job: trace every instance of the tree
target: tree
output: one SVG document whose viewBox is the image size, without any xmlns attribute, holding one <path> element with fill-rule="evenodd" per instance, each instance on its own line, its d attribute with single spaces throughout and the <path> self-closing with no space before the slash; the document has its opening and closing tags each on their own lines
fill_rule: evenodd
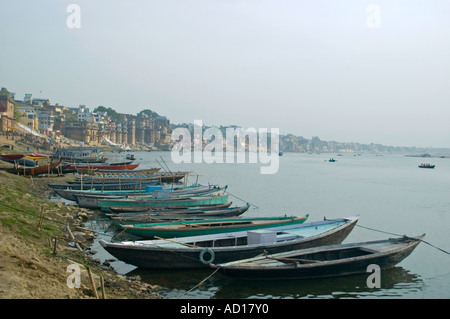
<svg viewBox="0 0 450 319">
<path fill-rule="evenodd" d="M 111 119 L 112 119 L 116 121 L 120 121 L 122 117 L 122 116 L 113 109 L 109 107 L 110 108 L 103 107 L 105 106 L 98 106 L 95 110 L 94 108 L 94 113 L 101 112 L 106 112 L 109 117 L 110 115 Z"/>
<path fill-rule="evenodd" d="M 159 116 L 159 114 L 150 110 L 151 109 L 146 109 L 141 111 L 136 115 L 139 117 L 140 117 L 144 114 L 151 118 L 155 118 Z"/>
</svg>

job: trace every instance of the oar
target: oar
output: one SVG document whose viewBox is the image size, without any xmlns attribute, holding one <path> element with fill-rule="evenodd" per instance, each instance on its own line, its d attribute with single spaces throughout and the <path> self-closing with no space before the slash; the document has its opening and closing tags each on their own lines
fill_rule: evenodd
<svg viewBox="0 0 450 319">
<path fill-rule="evenodd" d="M 160 237 L 156 236 L 153 237 L 160 240 L 164 240 L 178 244 L 180 244 L 188 247 L 195 248 L 199 248 L 199 246 L 197 246 L 185 243 L 178 242 L 170 239 Z"/>
</svg>

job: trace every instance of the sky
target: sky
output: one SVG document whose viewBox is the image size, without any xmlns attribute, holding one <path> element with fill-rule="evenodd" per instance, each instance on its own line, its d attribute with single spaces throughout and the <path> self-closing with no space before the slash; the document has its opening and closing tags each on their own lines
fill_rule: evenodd
<svg viewBox="0 0 450 319">
<path fill-rule="evenodd" d="M 279 128 L 281 134 L 292 134 L 309 138 L 316 136 L 327 141 L 374 143 L 393 146 L 450 147 L 450 4 L 448 0 L 419 1 L 357 0 L 125 0 L 2 0 L 2 14 L 0 18 L 0 85 L 15 93 L 20 100 L 28 92 L 35 98 L 49 98 L 51 102 L 71 107 L 85 105 L 93 110 L 97 106 L 111 107 L 120 113 L 135 114 L 144 109 L 150 109 L 169 118 L 172 123 L 192 123 L 199 119 L 206 125 L 237 125 L 247 128 Z"/>
</svg>

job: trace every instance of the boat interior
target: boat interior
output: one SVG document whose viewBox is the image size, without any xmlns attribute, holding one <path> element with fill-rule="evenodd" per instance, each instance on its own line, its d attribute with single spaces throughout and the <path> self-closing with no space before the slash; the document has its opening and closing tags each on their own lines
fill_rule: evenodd
<svg viewBox="0 0 450 319">
<path fill-rule="evenodd" d="M 251 244 L 266 244 L 278 242 L 283 242 L 287 241 L 296 240 L 305 237 L 300 235 L 299 235 L 288 232 L 282 231 L 277 232 L 266 232 L 266 234 L 271 233 L 274 235 L 270 238 L 264 237 L 257 237 L 255 240 L 251 235 L 258 232 L 248 232 L 247 235 L 237 236 L 222 237 L 218 238 L 216 237 L 212 237 L 208 240 L 196 241 L 190 241 L 182 242 L 181 244 L 190 246 L 211 248 L 214 247 L 228 247 L 243 246 Z"/>
<path fill-rule="evenodd" d="M 279 261 L 285 263 L 303 263 L 301 264 L 316 263 L 326 261 L 330 261 L 351 258 L 369 255 L 375 252 L 364 247 L 349 247 L 349 248 L 329 250 L 319 251 L 311 253 L 301 254 L 291 254 L 284 256 L 267 256 L 268 259 L 273 260 Z"/>
</svg>

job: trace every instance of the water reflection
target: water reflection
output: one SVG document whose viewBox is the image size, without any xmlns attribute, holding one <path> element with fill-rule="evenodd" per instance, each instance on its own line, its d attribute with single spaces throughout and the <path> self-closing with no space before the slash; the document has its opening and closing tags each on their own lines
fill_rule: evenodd
<svg viewBox="0 0 450 319">
<path fill-rule="evenodd" d="M 210 277 L 214 270 L 152 270 L 136 269 L 130 272 L 129 275 L 138 275 L 146 282 L 159 285 L 163 287 L 160 293 L 164 298 L 195 298 L 236 299 L 259 298 L 263 299 L 302 298 L 322 298 L 326 299 L 335 298 L 391 298 L 408 297 L 423 288 L 423 282 L 418 276 L 407 271 L 401 267 L 396 267 L 391 269 L 382 271 L 381 278 L 381 288 L 368 288 L 366 284 L 367 275 L 355 275 L 335 278 L 281 281 L 245 281 L 227 277 L 217 273 Z M 195 287 L 204 280 L 201 286 Z"/>
</svg>

